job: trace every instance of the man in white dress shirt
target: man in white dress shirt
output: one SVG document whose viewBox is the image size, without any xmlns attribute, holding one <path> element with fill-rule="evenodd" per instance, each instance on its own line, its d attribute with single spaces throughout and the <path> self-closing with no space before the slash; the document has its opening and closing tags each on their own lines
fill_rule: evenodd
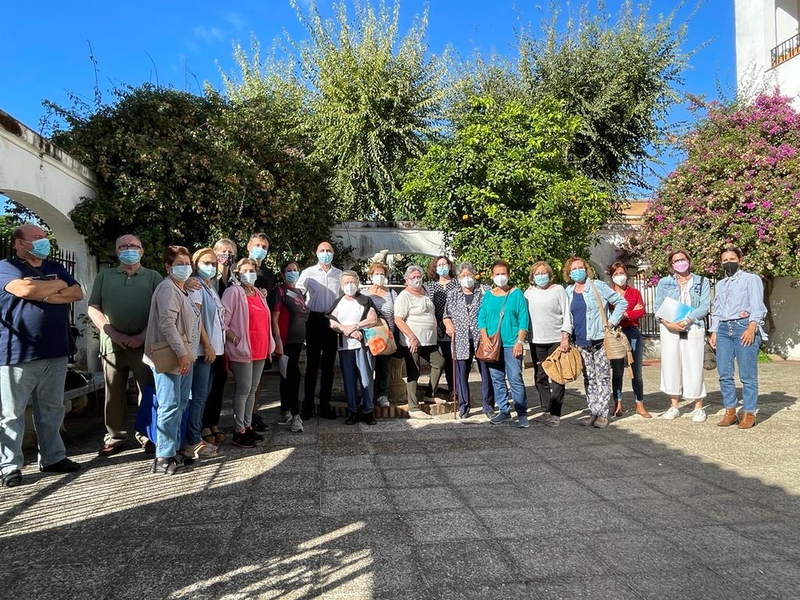
<svg viewBox="0 0 800 600">
<path fill-rule="evenodd" d="M 338 346 L 337 333 L 330 328 L 329 321 L 325 316 L 341 293 L 340 280 L 343 271 L 331 265 L 334 254 L 332 245 L 328 242 L 321 242 L 316 249 L 317 264 L 303 270 L 295 287 L 304 293 L 310 313 L 306 328 L 306 364 L 304 388 L 304 395 L 301 417 L 304 421 L 311 418 L 313 411 L 318 369 L 322 369 L 320 388 L 320 414 L 323 418 L 336 419 L 335 412 L 330 408 L 330 404 L 333 381 L 333 372 Z"/>
</svg>

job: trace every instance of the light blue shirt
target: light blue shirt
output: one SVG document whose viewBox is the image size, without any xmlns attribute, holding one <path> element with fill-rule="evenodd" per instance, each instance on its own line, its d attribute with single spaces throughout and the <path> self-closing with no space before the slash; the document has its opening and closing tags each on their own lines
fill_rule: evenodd
<svg viewBox="0 0 800 600">
<path fill-rule="evenodd" d="M 721 322 L 734 320 L 745 319 L 758 325 L 763 339 L 768 339 L 763 329 L 763 325 L 767 312 L 763 299 L 763 284 L 759 275 L 740 270 L 731 277 L 727 277 L 717 282 L 715 289 L 715 297 L 711 320 L 710 332 L 717 332 Z"/>
</svg>

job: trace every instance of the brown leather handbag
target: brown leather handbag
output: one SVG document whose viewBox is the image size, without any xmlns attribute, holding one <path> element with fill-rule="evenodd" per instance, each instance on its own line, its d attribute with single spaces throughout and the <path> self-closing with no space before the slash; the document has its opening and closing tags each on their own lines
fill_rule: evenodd
<svg viewBox="0 0 800 600">
<path fill-rule="evenodd" d="M 501 330 L 501 326 L 504 314 L 505 305 L 510 294 L 515 288 L 511 288 L 506 295 L 500 313 L 497 331 L 492 336 L 488 336 L 488 340 L 481 339 L 475 352 L 475 357 L 480 361 L 494 363 L 499 361 L 502 348 L 502 342 L 500 334 Z"/>
</svg>

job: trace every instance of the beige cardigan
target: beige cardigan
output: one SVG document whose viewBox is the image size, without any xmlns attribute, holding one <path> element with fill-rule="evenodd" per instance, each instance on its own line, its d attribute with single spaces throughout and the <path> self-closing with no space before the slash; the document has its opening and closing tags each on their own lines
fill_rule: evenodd
<svg viewBox="0 0 800 600">
<path fill-rule="evenodd" d="M 179 358 L 187 354 L 182 338 L 183 334 L 191 341 L 193 331 L 199 329 L 199 323 L 190 299 L 177 286 L 170 277 L 166 277 L 156 288 L 152 297 L 144 346 L 144 353 L 143 362 L 154 368 L 150 349 L 152 344 L 166 341 Z M 194 352 L 190 352 L 191 362 L 196 359 Z M 173 374 L 180 374 L 176 370 Z"/>
</svg>

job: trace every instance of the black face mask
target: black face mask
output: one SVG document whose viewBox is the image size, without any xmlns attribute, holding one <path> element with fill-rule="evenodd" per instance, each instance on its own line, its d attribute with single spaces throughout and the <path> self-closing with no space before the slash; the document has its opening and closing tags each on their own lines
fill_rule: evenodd
<svg viewBox="0 0 800 600">
<path fill-rule="evenodd" d="M 730 277 L 734 275 L 739 269 L 739 263 L 735 262 L 725 262 L 722 266 L 726 276 Z"/>
</svg>

